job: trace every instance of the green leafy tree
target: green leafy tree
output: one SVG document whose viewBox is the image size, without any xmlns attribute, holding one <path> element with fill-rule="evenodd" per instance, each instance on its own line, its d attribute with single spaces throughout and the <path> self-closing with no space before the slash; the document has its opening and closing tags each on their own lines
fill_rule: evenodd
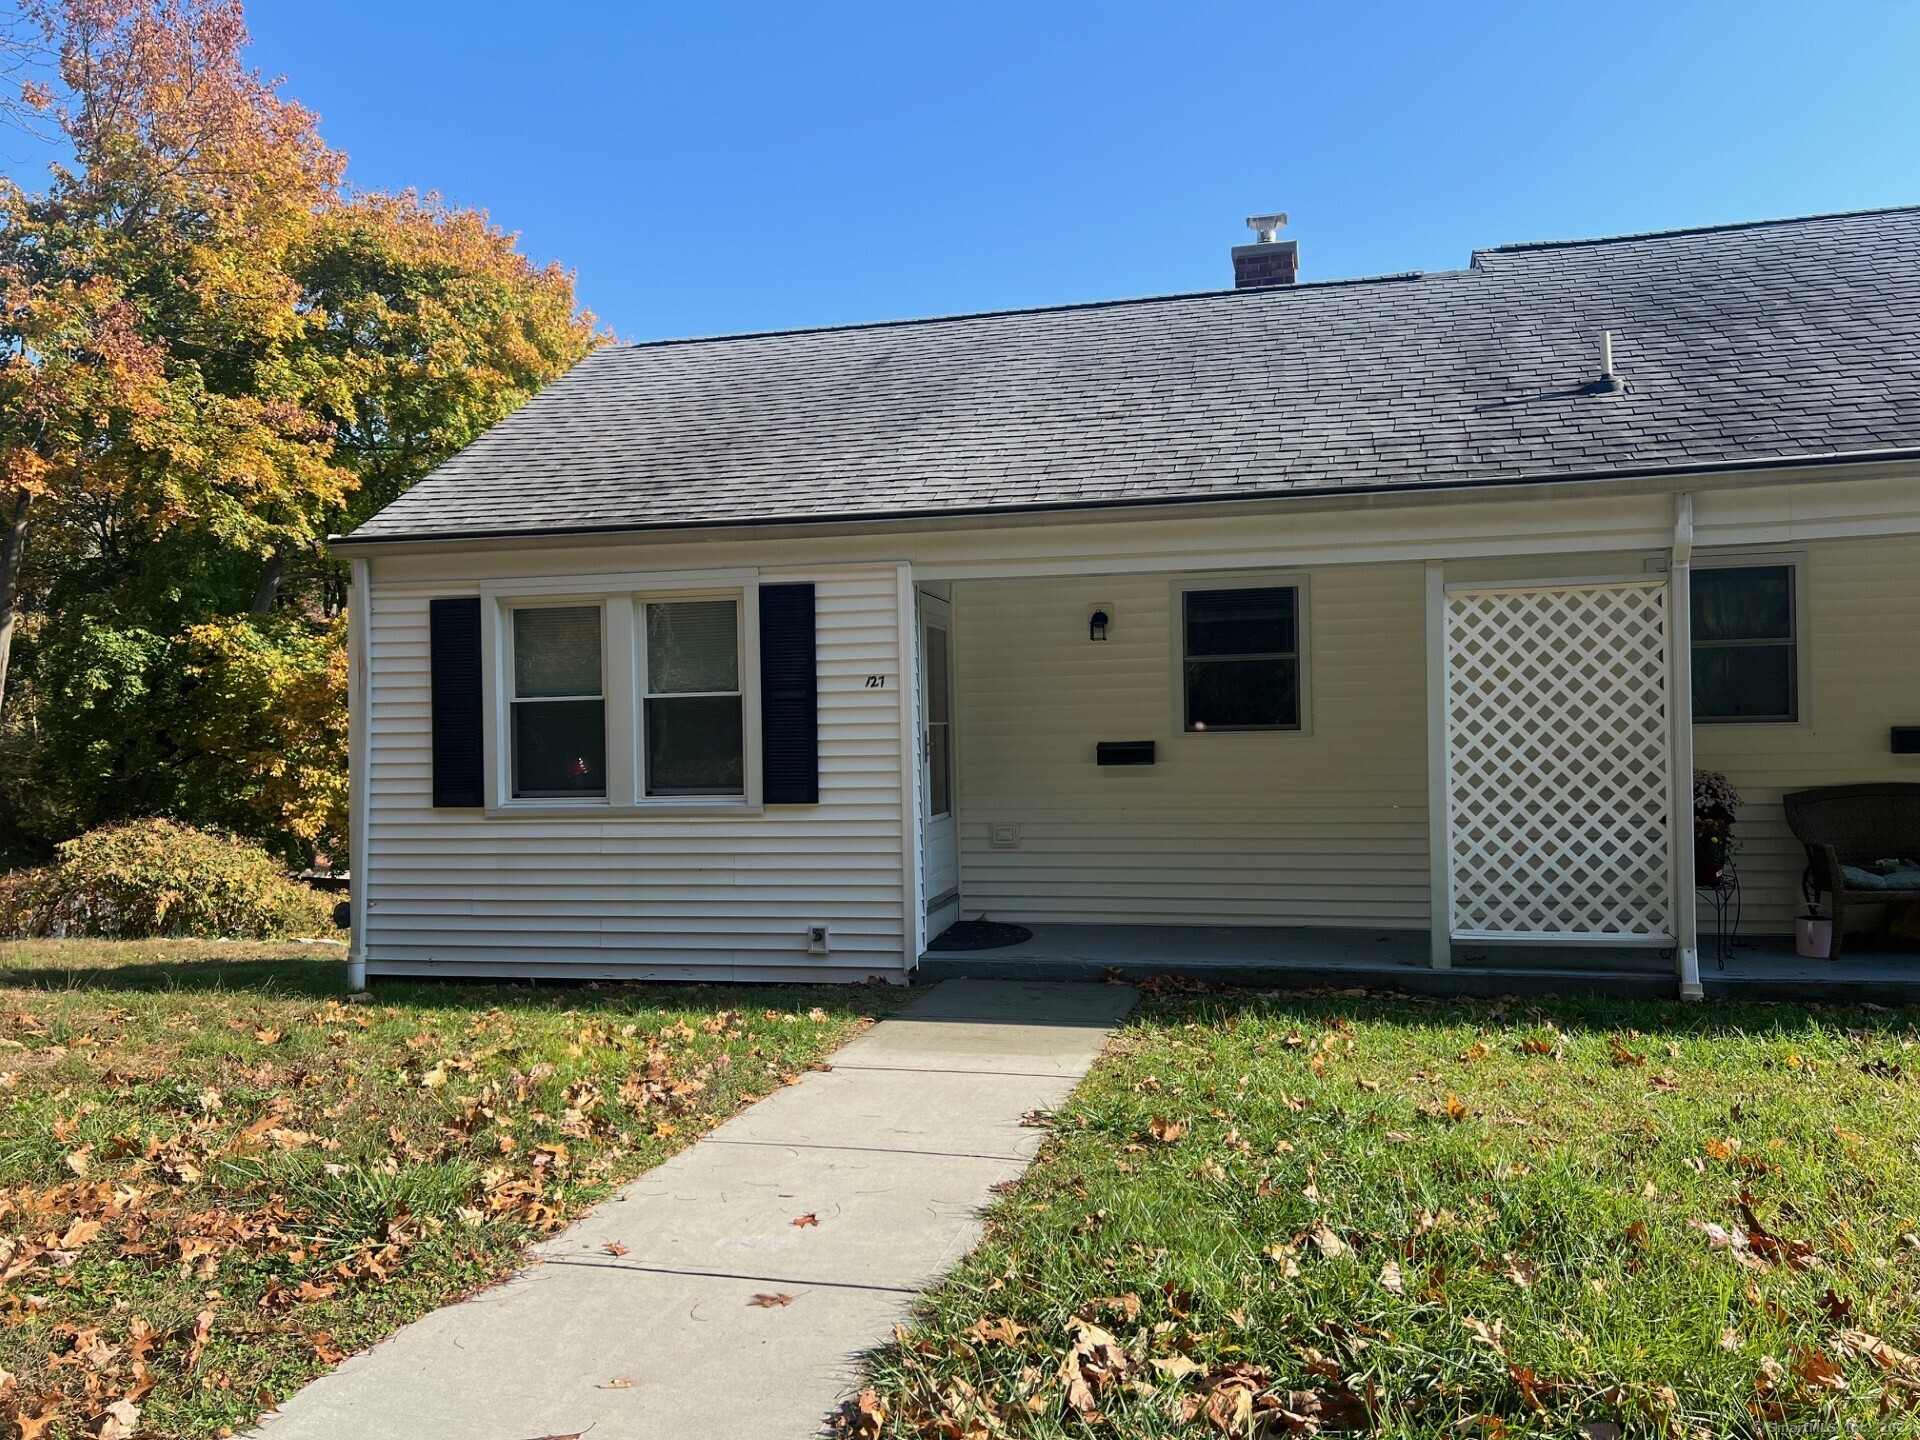
<svg viewBox="0 0 1920 1440">
<path fill-rule="evenodd" d="M 27 0 L 24 27 L 0 35 L 0 69 L 51 54 L 53 66 L 22 92 L 37 118 L 64 137 L 70 157 L 37 193 L 0 179 L 0 860 L 45 854 L 49 845 L 101 821 L 156 813 L 245 830 L 295 859 L 343 855 L 345 765 L 344 569 L 325 554 L 324 535 L 354 526 L 555 378 L 603 338 L 576 304 L 570 274 L 532 262 L 486 217 L 419 194 L 356 194 L 343 185 L 344 158 L 321 141 L 314 116 L 240 61 L 246 34 L 238 0 Z"/>
</svg>

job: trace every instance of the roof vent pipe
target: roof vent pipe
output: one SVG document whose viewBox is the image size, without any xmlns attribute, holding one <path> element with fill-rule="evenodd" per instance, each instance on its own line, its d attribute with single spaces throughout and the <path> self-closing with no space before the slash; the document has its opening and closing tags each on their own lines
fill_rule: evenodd
<svg viewBox="0 0 1920 1440">
<path fill-rule="evenodd" d="M 1604 329 L 1599 332 L 1599 377 L 1594 389 L 1610 392 L 1621 392 L 1625 387 L 1614 367 L 1613 346 L 1613 331 Z"/>
</svg>

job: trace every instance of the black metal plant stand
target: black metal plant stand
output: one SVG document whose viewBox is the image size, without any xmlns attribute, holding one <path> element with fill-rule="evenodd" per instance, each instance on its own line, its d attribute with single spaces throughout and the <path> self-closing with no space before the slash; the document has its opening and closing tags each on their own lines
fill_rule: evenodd
<svg viewBox="0 0 1920 1440">
<path fill-rule="evenodd" d="M 1732 860 L 1723 863 L 1716 884 L 1697 884 L 1697 891 L 1713 909 L 1715 918 L 1715 955 L 1717 968 L 1723 970 L 1736 942 L 1741 914 L 1741 892 L 1737 868 Z"/>
</svg>

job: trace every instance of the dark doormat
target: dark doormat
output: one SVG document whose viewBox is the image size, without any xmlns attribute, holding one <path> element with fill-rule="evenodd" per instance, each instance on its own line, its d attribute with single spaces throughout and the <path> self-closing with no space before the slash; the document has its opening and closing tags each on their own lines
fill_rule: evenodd
<svg viewBox="0 0 1920 1440">
<path fill-rule="evenodd" d="M 986 920 L 959 921 L 950 926 L 929 944 L 928 951 L 971 951 L 998 948 L 1020 944 L 1033 937 L 1032 929 L 1024 926 Z"/>
</svg>

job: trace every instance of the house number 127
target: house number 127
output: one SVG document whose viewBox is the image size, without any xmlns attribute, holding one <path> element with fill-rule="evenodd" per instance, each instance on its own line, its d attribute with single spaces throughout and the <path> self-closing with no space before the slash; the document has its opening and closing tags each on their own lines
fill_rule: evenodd
<svg viewBox="0 0 1920 1440">
<path fill-rule="evenodd" d="M 886 687 L 887 676 L 883 674 L 867 675 L 865 682 L 865 688 L 872 689 L 882 689 Z"/>
</svg>

